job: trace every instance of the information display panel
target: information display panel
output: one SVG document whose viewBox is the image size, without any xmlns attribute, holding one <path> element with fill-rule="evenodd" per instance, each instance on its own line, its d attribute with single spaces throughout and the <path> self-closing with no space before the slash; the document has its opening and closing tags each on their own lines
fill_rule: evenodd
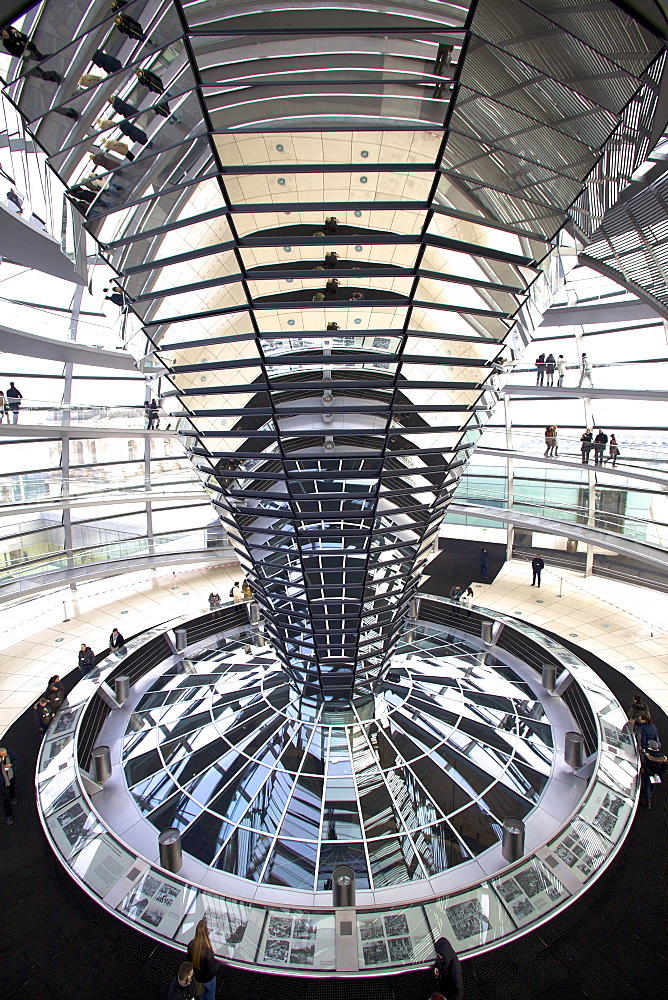
<svg viewBox="0 0 668 1000">
<path fill-rule="evenodd" d="M 360 968 L 371 968 L 383 966 L 413 964 L 429 961 L 433 953 L 433 941 L 429 925 L 422 907 L 414 906 L 383 912 L 361 912 L 357 914 L 358 946 Z"/>
<path fill-rule="evenodd" d="M 518 927 L 522 927 L 548 913 L 559 903 L 569 895 L 565 888 L 548 866 L 535 857 L 517 868 L 510 874 L 491 881 L 491 885 L 502 901 L 504 906 Z"/>
</svg>

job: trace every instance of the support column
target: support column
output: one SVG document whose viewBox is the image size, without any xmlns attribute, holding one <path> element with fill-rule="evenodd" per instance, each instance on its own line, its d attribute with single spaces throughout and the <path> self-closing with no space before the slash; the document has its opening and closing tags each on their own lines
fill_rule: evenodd
<svg viewBox="0 0 668 1000">
<path fill-rule="evenodd" d="M 511 400 L 509 396 L 503 395 L 503 402 L 506 436 L 506 448 L 510 454 L 513 450 L 513 443 L 512 424 L 510 408 Z M 509 455 L 506 460 L 507 466 L 507 506 L 508 510 L 512 510 L 514 501 L 514 465 L 513 460 Z M 513 555 L 514 535 L 514 525 L 509 523 L 507 526 L 507 543 L 506 559 L 511 560 Z"/>
<path fill-rule="evenodd" d="M 64 501 L 70 496 L 69 484 L 70 472 L 70 433 L 63 432 L 61 440 L 61 495 Z M 68 572 L 75 568 L 73 548 L 71 511 L 64 506 L 62 517 L 64 533 L 64 546 L 66 554 Z M 83 293 L 83 285 L 77 285 L 73 296 L 69 329 L 69 338 L 70 342 L 76 342 L 79 318 Z M 70 415 L 67 405 L 71 403 L 73 362 L 66 362 L 64 373 L 63 403 L 65 407 L 63 411 L 63 424 L 69 426 L 71 422 Z M 71 591 L 76 592 L 76 583 L 71 582 L 69 586 Z"/>
</svg>

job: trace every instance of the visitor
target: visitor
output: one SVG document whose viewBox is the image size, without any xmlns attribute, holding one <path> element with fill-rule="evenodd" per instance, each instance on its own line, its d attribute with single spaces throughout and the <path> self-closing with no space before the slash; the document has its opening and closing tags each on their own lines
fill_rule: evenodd
<svg viewBox="0 0 668 1000">
<path fill-rule="evenodd" d="M 557 362 L 557 370 L 558 376 L 557 387 L 562 387 L 566 368 L 566 366 L 563 355 L 559 355 Z"/>
<path fill-rule="evenodd" d="M 52 716 L 55 716 L 64 699 L 64 688 L 62 684 L 54 680 L 50 680 L 44 693 L 44 697 L 48 699 L 50 709 Z"/>
<path fill-rule="evenodd" d="M 3 46 L 8 53 L 15 58 L 38 61 L 47 58 L 46 54 L 41 53 L 25 33 L 10 25 L 3 28 L 0 32 Z M 40 66 L 32 68 L 31 73 L 48 82 L 59 84 L 61 80 L 61 75 L 52 70 L 43 70 Z"/>
<path fill-rule="evenodd" d="M 123 99 L 117 94 L 107 99 L 107 103 L 113 107 L 114 111 L 121 115 L 124 119 L 141 113 L 139 108 Z"/>
<path fill-rule="evenodd" d="M 77 85 L 79 89 L 84 90 L 96 86 L 101 83 L 106 79 L 98 74 L 88 73 L 84 73 L 79 78 Z"/>
<path fill-rule="evenodd" d="M 160 94 L 164 93 L 164 86 L 160 78 L 152 71 L 145 69 L 137 69 L 135 74 L 140 84 L 141 84 L 151 91 Z"/>
<path fill-rule="evenodd" d="M 333 298 L 337 296 L 339 289 L 339 281 L 335 278 L 330 278 L 327 282 L 325 288 L 325 298 Z"/>
<path fill-rule="evenodd" d="M 531 586 L 537 585 L 540 589 L 541 583 L 541 574 L 545 564 L 540 554 L 536 554 L 531 563 L 533 575 L 533 581 Z"/>
<path fill-rule="evenodd" d="M 661 746 L 659 738 L 658 730 L 651 720 L 650 712 L 644 712 L 640 717 L 635 727 L 635 732 L 640 750 L 646 750 L 650 741 L 656 741 L 659 747 Z"/>
<path fill-rule="evenodd" d="M 105 150 L 117 153 L 122 156 L 131 161 L 134 160 L 134 154 L 130 152 L 130 148 L 127 143 L 125 143 L 119 140 L 108 138 L 104 138 L 100 140 L 100 144 Z"/>
<path fill-rule="evenodd" d="M 205 1000 L 215 1000 L 216 988 L 216 976 L 218 969 L 218 964 L 215 959 L 212 945 L 209 937 L 206 919 L 200 919 L 197 924 L 194 938 L 190 941 L 187 947 L 188 960 L 193 964 L 193 977 L 197 983 L 202 984 L 203 990 L 200 996 Z"/>
<path fill-rule="evenodd" d="M 536 382 L 536 386 L 543 386 L 546 367 L 545 358 L 545 354 L 541 353 L 535 361 L 537 375 Z"/>
<path fill-rule="evenodd" d="M 108 74 L 112 74 L 119 71 L 122 67 L 121 61 L 114 56 L 106 53 L 102 49 L 97 49 L 91 58 L 92 63 L 102 69 Z"/>
<path fill-rule="evenodd" d="M 592 367 L 586 353 L 583 353 L 581 358 L 580 375 L 580 379 L 578 384 L 578 388 L 582 386 L 585 379 L 588 379 L 591 387 L 593 387 L 592 371 Z"/>
<path fill-rule="evenodd" d="M 231 592 L 231 594 L 236 604 L 244 599 L 244 595 L 242 590 L 238 582 L 235 582 Z"/>
<path fill-rule="evenodd" d="M 450 595 L 449 595 L 451 599 L 458 602 L 460 599 L 463 591 L 461 585 L 453 585 L 450 591 Z"/>
<path fill-rule="evenodd" d="M 641 794 L 640 805 L 651 811 L 651 799 L 654 784 L 660 783 L 668 767 L 668 757 L 660 748 L 657 740 L 649 740 L 646 749 L 640 753 L 641 763 Z"/>
<path fill-rule="evenodd" d="M 16 388 L 14 382 L 10 382 L 10 386 L 6 394 L 8 407 L 11 412 L 13 425 L 18 423 L 19 410 L 21 405 L 21 401 L 23 397 L 21 392 Z"/>
<path fill-rule="evenodd" d="M 140 23 L 129 15 L 121 13 L 115 17 L 114 24 L 119 32 L 134 40 L 145 40 L 145 35 L 142 27 Z"/>
<path fill-rule="evenodd" d="M 434 975 L 438 978 L 438 983 L 441 994 L 449 1000 L 463 1000 L 464 992 L 462 966 L 452 946 L 446 937 L 441 937 L 435 943 L 436 958 L 432 967 Z M 435 1000 L 437 995 L 432 995 L 431 1000 Z"/>
<path fill-rule="evenodd" d="M 6 195 L 6 199 L 10 208 L 17 214 L 21 215 L 23 208 L 23 199 L 14 188 L 10 188 Z"/>
<path fill-rule="evenodd" d="M 646 716 L 648 713 L 648 707 L 642 699 L 641 695 L 637 694 L 633 696 L 632 703 L 627 713 L 627 717 L 632 724 L 640 720 L 641 716 Z"/>
<path fill-rule="evenodd" d="M 338 219 L 335 217 L 326 217 L 324 225 L 324 233 L 328 235 L 336 234 L 338 227 Z"/>
<path fill-rule="evenodd" d="M 111 288 L 105 288 L 102 290 L 106 293 L 111 291 L 111 294 L 105 294 L 105 300 L 109 300 L 120 308 L 124 308 L 126 304 L 126 297 L 122 289 L 115 285 Z"/>
<path fill-rule="evenodd" d="M 595 461 L 595 465 L 600 466 L 604 465 L 604 454 L 605 448 L 608 442 L 608 435 L 600 428 L 594 440 Z"/>
<path fill-rule="evenodd" d="M 159 429 L 159 405 L 156 399 L 154 397 L 150 403 L 148 410 L 149 423 L 148 424 L 148 429 Z"/>
<path fill-rule="evenodd" d="M 611 434 L 609 444 L 609 459 L 613 468 L 616 466 L 616 461 L 619 456 L 620 452 L 616 438 L 615 434 Z"/>
<path fill-rule="evenodd" d="M 556 457 L 557 449 L 557 432 L 556 425 L 548 425 L 545 430 L 545 436 L 544 434 L 546 449 L 544 453 L 544 457 Z"/>
<path fill-rule="evenodd" d="M 109 639 L 109 648 L 113 650 L 122 648 L 125 644 L 124 638 L 118 629 L 119 628 L 114 628 L 111 633 Z"/>
<path fill-rule="evenodd" d="M 221 599 L 219 595 L 215 592 L 211 592 L 208 598 L 209 607 L 211 612 L 219 608 L 221 604 Z"/>
<path fill-rule="evenodd" d="M 0 746 L 0 792 L 4 807 L 7 825 L 12 825 L 14 821 L 12 807 L 17 804 L 16 787 L 16 765 L 18 758 L 15 752 Z"/>
<path fill-rule="evenodd" d="M 33 707 L 35 721 L 39 732 L 42 736 L 46 733 L 55 713 L 52 710 L 47 696 L 43 694 Z"/>
<path fill-rule="evenodd" d="M 336 268 L 339 254 L 333 251 L 325 253 L 324 262 L 324 267 L 330 269 Z"/>
<path fill-rule="evenodd" d="M 86 675 L 93 667 L 95 663 L 95 655 L 92 649 L 84 643 L 82 643 L 78 655 L 78 666 L 82 677 Z"/>
<path fill-rule="evenodd" d="M 554 373 L 556 369 L 556 361 L 553 354 L 549 353 L 545 361 L 546 382 L 546 386 L 551 387 L 553 386 L 554 378 Z"/>
<path fill-rule="evenodd" d="M 581 444 L 582 464 L 588 464 L 591 450 L 593 446 L 593 435 L 591 429 L 587 429 L 581 436 Z"/>
<path fill-rule="evenodd" d="M 98 151 L 89 153 L 90 160 L 97 166 L 101 167 L 106 171 L 111 171 L 116 169 L 122 165 L 122 161 L 115 158 L 106 153 L 98 147 L 93 148 Z"/>
<path fill-rule="evenodd" d="M 4 392 L 0 390 L 0 424 L 2 424 L 6 415 L 8 425 L 9 423 L 9 409 L 6 398 Z"/>
<path fill-rule="evenodd" d="M 178 974 L 172 981 L 168 989 L 167 1000 L 193 1000 L 198 995 L 195 991 L 196 987 L 193 981 L 194 970 L 191 962 L 183 962 L 179 967 Z"/>
<path fill-rule="evenodd" d="M 467 613 L 467 617 L 471 617 L 472 613 L 471 609 L 473 604 L 474 592 L 470 585 L 463 592 L 460 600 L 460 604 L 466 606 L 468 609 Z"/>
<path fill-rule="evenodd" d="M 487 579 L 488 574 L 489 556 L 488 550 L 486 548 L 482 548 L 479 555 L 480 575 L 479 573 L 481 579 Z"/>
<path fill-rule="evenodd" d="M 245 600 L 251 600 L 253 596 L 252 589 L 249 582 L 247 578 L 245 578 L 242 584 L 242 590 L 243 596 Z"/>
</svg>

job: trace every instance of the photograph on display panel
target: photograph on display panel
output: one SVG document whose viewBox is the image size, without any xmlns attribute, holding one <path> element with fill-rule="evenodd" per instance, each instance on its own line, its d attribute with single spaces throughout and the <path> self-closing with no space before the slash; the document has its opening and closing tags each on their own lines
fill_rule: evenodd
<svg viewBox="0 0 668 1000">
<path fill-rule="evenodd" d="M 258 958 L 262 964 L 298 967 L 335 968 L 334 914 L 312 913 L 291 913 L 270 911 L 265 922 Z"/>
<path fill-rule="evenodd" d="M 568 896 L 565 889 L 549 868 L 537 859 L 532 859 L 523 866 L 517 869 L 510 875 L 493 880 L 491 884 L 519 928 L 549 912 L 562 900 Z"/>
</svg>

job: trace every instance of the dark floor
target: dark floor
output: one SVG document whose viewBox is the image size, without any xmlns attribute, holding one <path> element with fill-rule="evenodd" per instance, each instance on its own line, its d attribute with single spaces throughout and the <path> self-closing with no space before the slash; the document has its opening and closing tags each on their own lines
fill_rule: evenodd
<svg viewBox="0 0 668 1000">
<path fill-rule="evenodd" d="M 458 585 L 464 589 L 474 582 L 491 584 L 499 573 L 506 559 L 506 545 L 498 543 L 481 543 L 461 539 L 441 538 L 439 542 L 439 552 L 426 568 L 425 574 L 428 578 L 421 588 L 426 593 L 448 597 L 453 586 Z M 489 553 L 487 577 L 483 580 L 480 575 L 480 553 L 484 546 Z M 475 602 L 484 605 L 484 592 L 476 591 Z"/>
<path fill-rule="evenodd" d="M 0 999 L 14 1000 L 163 1000 L 170 980 L 183 957 L 179 952 L 157 944 L 104 912 L 73 883 L 48 847 L 37 816 L 31 782 L 39 740 L 28 711 L 4 734 L 3 744 L 19 753 L 19 802 L 13 827 L 0 825 Z M 665 787 L 658 788 L 652 812 L 640 810 L 622 851 L 610 868 L 580 900 L 538 930 L 500 948 L 463 962 L 467 1000 L 664 1000 L 668 990 L 668 888 L 667 884 L 668 800 Z M 228 969 L 219 977 L 218 997 L 243 1000 L 427 1000 L 433 988 L 433 978 L 425 971 L 358 981 L 306 980 Z M 626 705 L 634 690 L 631 682 L 592 655 L 579 651 Z M 647 698 L 664 740 L 668 737 L 668 718 Z"/>
</svg>

